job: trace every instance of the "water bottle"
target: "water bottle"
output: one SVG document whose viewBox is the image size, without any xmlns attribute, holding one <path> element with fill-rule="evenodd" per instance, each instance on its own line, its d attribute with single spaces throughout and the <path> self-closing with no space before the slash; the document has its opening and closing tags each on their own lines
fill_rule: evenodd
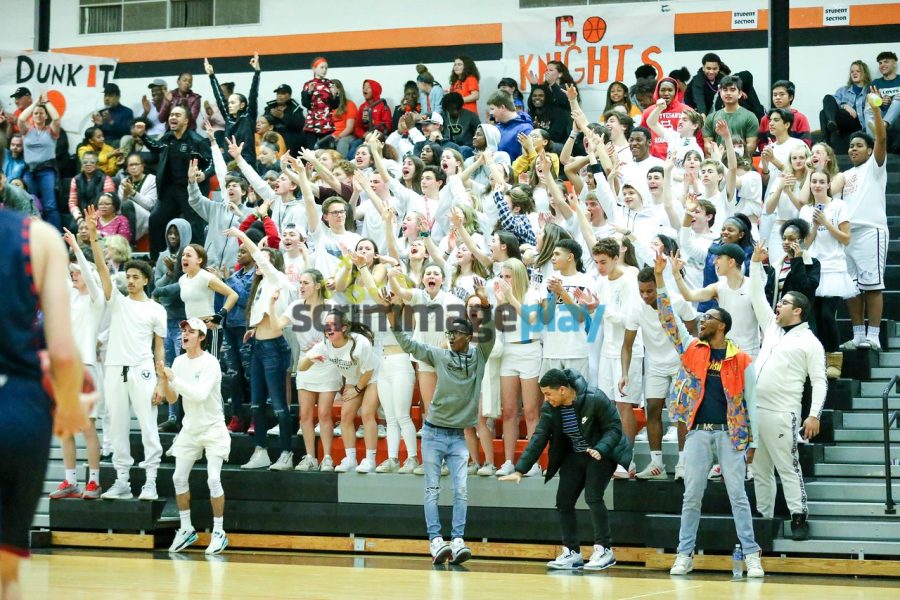
<svg viewBox="0 0 900 600">
<path fill-rule="evenodd" d="M 732 557 L 732 569 L 733 579 L 742 579 L 743 575 L 743 556 L 742 549 L 740 544 L 736 544 Z"/>
</svg>

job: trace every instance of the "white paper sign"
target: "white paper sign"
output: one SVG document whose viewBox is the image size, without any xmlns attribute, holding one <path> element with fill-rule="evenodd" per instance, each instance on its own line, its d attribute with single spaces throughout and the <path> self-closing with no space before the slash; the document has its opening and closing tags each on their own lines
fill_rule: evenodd
<svg viewBox="0 0 900 600">
<path fill-rule="evenodd" d="M 850 10 L 848 6 L 833 6 L 831 7 L 825 7 L 823 13 L 823 26 L 850 26 Z"/>
<path fill-rule="evenodd" d="M 732 29 L 738 30 L 743 29 L 757 29 L 758 21 L 758 14 L 756 10 L 746 10 L 744 11 L 732 11 Z"/>
</svg>

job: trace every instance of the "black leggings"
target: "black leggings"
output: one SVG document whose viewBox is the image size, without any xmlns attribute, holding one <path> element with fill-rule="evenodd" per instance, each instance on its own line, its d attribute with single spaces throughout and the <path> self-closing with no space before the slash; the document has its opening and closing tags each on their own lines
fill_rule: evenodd
<svg viewBox="0 0 900 600">
<path fill-rule="evenodd" d="M 817 297 L 814 306 L 814 312 L 816 328 L 816 334 L 823 346 L 826 353 L 838 352 L 839 348 L 839 334 L 836 316 L 838 308 L 843 299 L 835 296 Z"/>
</svg>

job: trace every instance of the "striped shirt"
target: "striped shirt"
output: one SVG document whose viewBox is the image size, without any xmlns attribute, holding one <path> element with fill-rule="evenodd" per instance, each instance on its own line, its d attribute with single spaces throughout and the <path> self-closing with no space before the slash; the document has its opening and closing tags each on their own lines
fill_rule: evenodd
<svg viewBox="0 0 900 600">
<path fill-rule="evenodd" d="M 589 447 L 581 432 L 578 420 L 578 416 L 573 407 L 574 406 L 561 406 L 560 411 L 562 419 L 562 424 L 563 432 L 570 438 L 575 452 L 583 453 L 587 451 Z"/>
</svg>

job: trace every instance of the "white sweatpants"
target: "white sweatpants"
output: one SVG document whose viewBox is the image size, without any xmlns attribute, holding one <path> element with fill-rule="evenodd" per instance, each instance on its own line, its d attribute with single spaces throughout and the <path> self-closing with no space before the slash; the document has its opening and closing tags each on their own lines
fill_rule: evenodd
<svg viewBox="0 0 900 600">
<path fill-rule="evenodd" d="M 116 469 L 118 478 L 125 481 L 129 480 L 129 471 L 134 462 L 130 452 L 130 420 L 129 403 L 140 425 L 145 460 L 139 465 L 147 471 L 147 480 L 155 481 L 162 454 L 162 449 L 155 417 L 156 412 L 152 404 L 152 398 L 157 382 L 153 361 L 140 365 L 128 367 L 127 375 L 123 376 L 123 366 L 106 366 L 104 376 L 105 400 L 110 422 L 109 434 L 113 449 L 113 464 Z"/>
<path fill-rule="evenodd" d="M 766 518 L 773 518 L 776 493 L 775 471 L 777 468 L 786 502 L 791 514 L 807 513 L 807 499 L 800 465 L 796 439 L 796 433 L 799 426 L 799 415 L 792 412 L 778 412 L 757 408 L 756 412 L 758 432 L 757 447 L 752 465 L 757 506 L 758 511 Z"/>
<path fill-rule="evenodd" d="M 401 435 L 409 457 L 417 457 L 416 430 L 410 415 L 415 377 L 409 354 L 399 353 L 384 356 L 378 372 L 378 378 L 376 382 L 378 397 L 386 419 L 388 457 L 398 459 Z"/>
</svg>

